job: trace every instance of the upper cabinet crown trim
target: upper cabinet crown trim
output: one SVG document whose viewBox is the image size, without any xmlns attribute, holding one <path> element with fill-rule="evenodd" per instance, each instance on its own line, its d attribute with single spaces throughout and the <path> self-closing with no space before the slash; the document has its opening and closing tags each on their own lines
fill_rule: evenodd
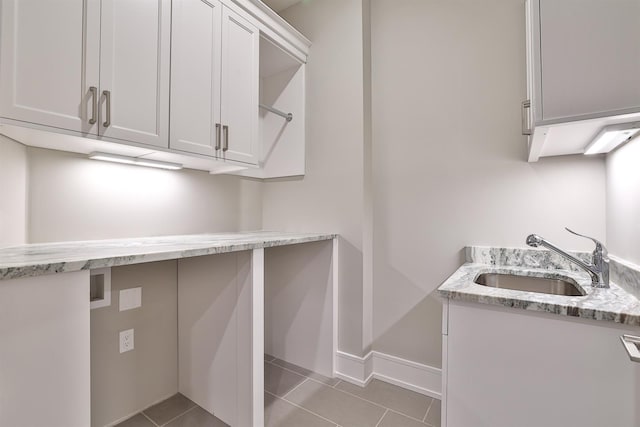
<svg viewBox="0 0 640 427">
<path fill-rule="evenodd" d="M 224 0 L 223 3 L 228 6 L 237 6 L 254 17 L 259 21 L 259 28 L 264 35 L 272 41 L 284 48 L 302 62 L 306 64 L 312 42 L 303 35 L 279 15 L 259 0 Z"/>
</svg>

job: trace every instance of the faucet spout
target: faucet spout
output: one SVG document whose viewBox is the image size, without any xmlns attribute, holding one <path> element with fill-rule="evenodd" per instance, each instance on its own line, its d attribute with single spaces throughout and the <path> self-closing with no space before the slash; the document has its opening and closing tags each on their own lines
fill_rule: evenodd
<svg viewBox="0 0 640 427">
<path fill-rule="evenodd" d="M 538 247 L 543 246 L 577 265 L 586 271 L 591 277 L 593 287 L 602 288 L 609 288 L 609 261 L 606 249 L 600 242 L 592 238 L 575 233 L 567 228 L 568 231 L 574 234 L 591 239 L 596 243 L 596 247 L 592 254 L 592 263 L 588 264 L 576 257 L 564 251 L 540 236 L 533 234 L 529 235 L 526 240 L 527 245 L 534 247 Z"/>
</svg>

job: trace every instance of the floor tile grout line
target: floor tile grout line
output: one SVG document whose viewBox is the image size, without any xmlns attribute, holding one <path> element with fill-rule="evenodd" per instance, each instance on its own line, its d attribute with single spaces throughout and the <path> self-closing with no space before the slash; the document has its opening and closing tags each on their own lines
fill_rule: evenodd
<svg viewBox="0 0 640 427">
<path fill-rule="evenodd" d="M 344 381 L 338 378 L 338 382 L 334 386 L 330 385 L 318 380 L 307 376 L 272 362 L 266 362 L 272 365 L 305 378 L 306 379 L 284 395 L 281 399 L 294 404 L 285 398 L 296 389 L 309 380 L 321 385 L 329 387 L 376 406 L 406 417 L 418 422 L 429 425 L 426 422 L 426 418 L 432 405 L 434 404 L 435 398 L 429 397 L 431 401 L 423 418 L 419 419 L 400 411 L 389 408 L 383 405 L 361 397 L 342 389 L 338 389 L 337 386 Z M 274 361 L 278 359 L 275 357 Z"/>
<path fill-rule="evenodd" d="M 182 413 L 169 420 L 165 423 L 158 427 L 166 426 L 178 418 L 199 407 L 200 406 L 194 403 L 194 406 L 190 408 Z"/>
<path fill-rule="evenodd" d="M 310 380 L 310 378 L 304 377 L 305 379 L 290 390 L 281 397 L 284 399 L 291 393 L 298 388 L 303 384 Z"/>
<path fill-rule="evenodd" d="M 323 420 L 335 425 L 339 425 L 337 423 L 314 412 L 295 403 L 286 399 L 273 394 L 265 390 L 265 393 L 269 394 L 295 407 L 313 415 Z"/>
<path fill-rule="evenodd" d="M 378 403 L 365 399 L 341 389 L 339 389 L 335 386 L 332 386 L 320 381 L 310 377 L 307 377 L 307 379 L 316 383 L 327 387 L 332 388 L 337 391 L 350 395 L 364 401 L 375 405 L 381 408 L 386 409 L 388 409 L 386 407 Z"/>
<path fill-rule="evenodd" d="M 375 427 L 379 427 L 380 424 L 386 415 L 389 411 L 388 407 L 383 414 L 376 424 Z"/>
<path fill-rule="evenodd" d="M 422 423 L 422 420 L 406 414 L 397 410 L 390 408 L 387 407 L 383 405 L 361 397 L 347 391 L 341 389 L 335 388 L 335 389 L 339 391 L 350 395 L 364 401 L 382 408 L 384 409 L 388 409 L 391 411 L 396 413 L 407 417 L 412 419 L 413 420 L 418 421 Z"/>
<path fill-rule="evenodd" d="M 435 399 L 431 398 L 431 402 L 427 408 L 426 412 L 422 420 L 422 421 L 426 423 L 426 419 L 432 406 L 433 406 Z"/>
<path fill-rule="evenodd" d="M 315 379 L 309 376 L 280 365 L 272 361 L 270 362 L 265 362 L 287 371 L 306 378 L 312 379 L 317 382 L 320 382 L 331 387 L 335 387 L 335 385 L 331 385 Z M 326 378 L 329 380 L 336 379 L 334 378 L 330 378 L 316 372 L 308 370 L 309 372 Z M 338 383 L 342 381 L 338 379 Z M 307 369 L 305 368 L 300 368 L 303 369 Z M 275 358 L 274 361 L 276 360 Z"/>
<path fill-rule="evenodd" d="M 413 417 L 407 415 L 397 411 L 389 408 L 389 412 L 396 414 L 409 419 L 413 421 L 418 422 L 419 424 L 431 427 L 433 427 L 432 425 Z"/>
<path fill-rule="evenodd" d="M 271 365 L 279 368 L 291 373 L 295 374 L 304 378 L 311 378 L 306 375 L 300 374 L 300 373 L 287 368 L 279 365 L 275 363 L 269 362 L 265 362 L 270 364 L 272 364 Z"/>
<path fill-rule="evenodd" d="M 346 394 L 373 405 L 386 410 L 400 415 L 408 418 L 414 421 L 420 422 L 422 425 L 427 423 L 419 419 L 399 411 L 400 410 L 395 410 L 387 407 L 380 404 L 361 397 L 344 390 L 333 387 L 319 381 L 315 380 L 312 378 L 308 378 L 308 380 L 315 382 L 318 384 L 331 388 L 334 388 L 335 390 Z M 286 401 L 289 402 L 289 400 Z"/>
<path fill-rule="evenodd" d="M 426 422 L 419 419 L 403 413 L 393 409 L 389 408 L 389 411 L 395 413 L 395 414 L 403 416 L 412 420 L 420 423 L 421 424 L 427 424 Z"/>
<path fill-rule="evenodd" d="M 156 427 L 160 427 L 160 426 L 142 411 L 138 413 L 140 414 L 148 420 Z"/>
<path fill-rule="evenodd" d="M 427 423 L 420 419 L 419 419 L 395 409 L 389 408 L 379 403 L 374 402 L 344 390 L 336 388 L 336 390 L 340 391 L 370 403 L 376 405 L 385 409 L 389 409 L 390 411 L 403 416 L 407 417 L 411 419 L 423 423 Z M 429 397 L 432 405 L 434 401 L 434 398 Z M 427 414 L 425 414 L 425 420 L 428 413 L 431 404 L 427 410 Z"/>
</svg>

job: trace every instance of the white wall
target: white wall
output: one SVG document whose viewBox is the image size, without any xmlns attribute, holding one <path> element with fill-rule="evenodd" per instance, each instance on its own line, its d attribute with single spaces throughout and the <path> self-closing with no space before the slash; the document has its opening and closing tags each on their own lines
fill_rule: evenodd
<svg viewBox="0 0 640 427">
<path fill-rule="evenodd" d="M 33 243 L 54 241 L 98 239 L 261 229 L 261 182 L 229 176 L 212 176 L 205 172 L 191 170 L 171 171 L 88 160 L 85 156 L 29 147 L 29 241 Z"/>
<path fill-rule="evenodd" d="M 605 168 L 602 158 L 568 157 L 544 159 L 531 165 L 525 161 L 525 139 L 520 134 L 520 103 L 525 97 L 525 38 L 524 6 L 522 0 L 372 0 L 372 52 L 374 233 L 374 350 L 437 367 L 441 365 L 441 304 L 434 291 L 462 262 L 462 248 L 468 244 L 523 247 L 528 233 L 538 233 L 568 249 L 590 249 L 590 243 L 571 236 L 563 230 L 564 226 L 605 239 Z"/>
<path fill-rule="evenodd" d="M 26 195 L 27 185 L 27 158 L 26 147 L 0 135 L 0 184 L 2 182 L 0 198 L 0 247 L 5 246 L 19 245 L 27 242 L 27 199 Z"/>
<path fill-rule="evenodd" d="M 640 138 L 636 138 L 607 156 L 607 242 L 610 253 L 636 264 L 640 264 L 640 167 Z"/>
<path fill-rule="evenodd" d="M 364 129 L 363 106 L 363 37 L 362 0 L 323 0 L 301 3 L 284 11 L 282 15 L 313 42 L 307 68 L 307 105 L 306 174 L 304 179 L 273 180 L 264 184 L 263 225 L 265 229 L 336 232 L 340 234 L 340 326 L 339 337 L 341 350 L 356 354 L 362 354 L 363 292 L 362 286 L 363 276 L 363 139 Z"/>
</svg>

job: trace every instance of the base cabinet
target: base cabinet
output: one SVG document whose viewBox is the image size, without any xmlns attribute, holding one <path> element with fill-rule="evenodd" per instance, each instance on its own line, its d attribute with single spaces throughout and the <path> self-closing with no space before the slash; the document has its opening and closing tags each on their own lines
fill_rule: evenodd
<svg viewBox="0 0 640 427">
<path fill-rule="evenodd" d="M 566 426 L 599 427 L 603 426 L 634 427 L 640 425 L 640 412 L 637 407 L 640 396 L 640 364 L 631 362 L 620 342 L 620 336 L 626 333 L 638 335 L 640 328 L 626 327 L 609 322 L 568 318 L 552 314 L 527 312 L 523 310 L 494 307 L 478 304 L 448 301 L 445 311 L 443 374 L 443 426 L 450 427 L 557 427 Z"/>
</svg>

